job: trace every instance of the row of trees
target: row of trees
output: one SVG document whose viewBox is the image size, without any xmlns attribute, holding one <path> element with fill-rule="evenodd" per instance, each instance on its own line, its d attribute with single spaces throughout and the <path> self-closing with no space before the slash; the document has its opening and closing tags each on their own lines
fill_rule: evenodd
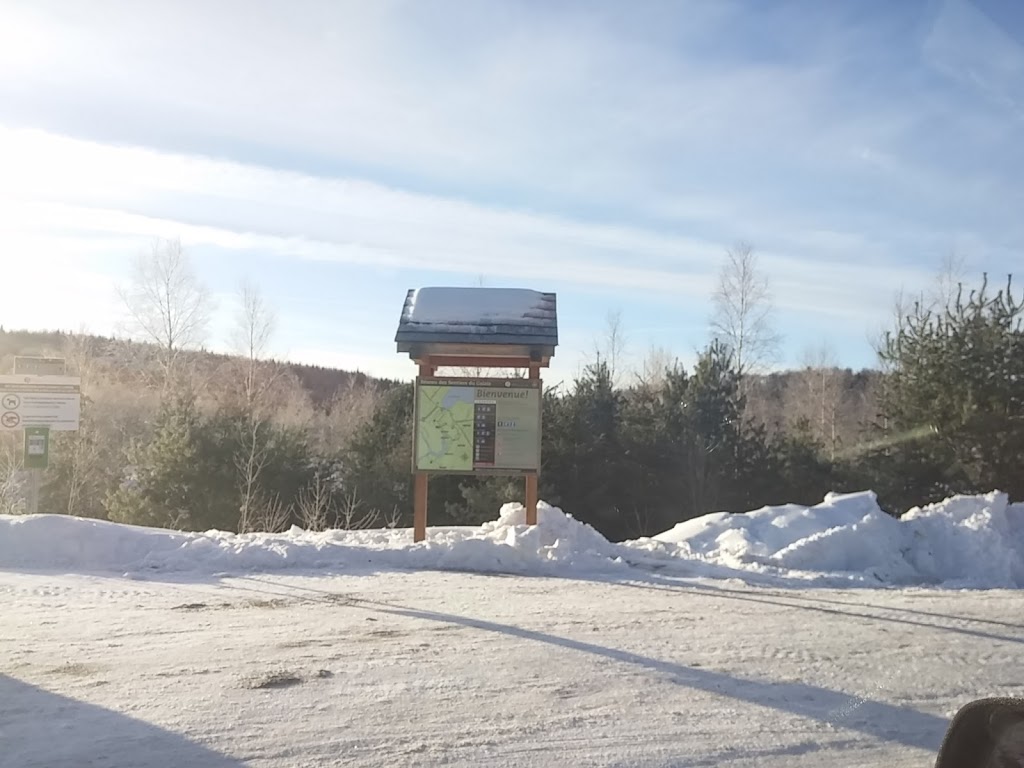
<svg viewBox="0 0 1024 768">
<path fill-rule="evenodd" d="M 628 387 L 616 386 L 613 366 L 599 358 L 566 391 L 548 390 L 544 400 L 542 496 L 616 539 L 657 533 L 682 520 L 716 510 L 746 510 L 766 504 L 816 503 L 829 491 L 876 489 L 883 507 L 897 515 L 912 506 L 956 494 L 1002 490 L 1024 500 L 1024 301 L 1015 297 L 1012 282 L 994 293 L 985 281 L 977 290 L 956 293 L 947 303 L 918 301 L 880 344 L 884 371 L 858 375 L 825 368 L 791 374 L 791 384 L 801 390 L 809 382 L 811 409 L 769 423 L 758 416 L 771 408 L 751 409 L 747 393 L 771 389 L 772 377 L 743 377 L 731 347 L 717 339 L 702 352 L 691 372 L 674 363 Z M 413 389 L 405 385 L 392 390 L 349 447 L 345 478 L 353 487 L 372 488 L 374 505 L 407 509 L 411 499 L 408 475 Z M 438 523 L 474 522 L 492 514 L 500 500 L 520 498 L 519 489 L 505 480 L 441 478 L 431 484 L 433 517 Z M 836 412 L 849 412 L 851 401 L 862 419 L 838 440 Z M 827 391 L 842 382 L 846 400 Z"/>
<path fill-rule="evenodd" d="M 603 349 L 572 384 L 547 390 L 544 397 L 542 496 L 615 539 L 647 535 L 708 511 L 749 509 L 768 503 L 815 503 L 829 490 L 875 489 L 891 512 L 954 493 L 1001 489 L 1024 499 L 1024 306 L 1010 283 L 995 292 L 987 285 L 908 305 L 879 344 L 882 370 L 856 373 L 837 369 L 824 354 L 802 371 L 758 374 L 776 339 L 771 329 L 767 287 L 750 248 L 732 251 L 723 275 L 737 279 L 716 296 L 716 335 L 689 371 L 663 354 L 651 355 L 641 375 L 629 378 L 621 371 L 621 324 L 615 318 Z M 43 500 L 45 510 L 158 526 L 242 530 L 408 524 L 411 516 L 412 386 L 355 380 L 329 397 L 314 398 L 291 369 L 265 359 L 275 320 L 258 291 L 249 285 L 239 292 L 234 358 L 194 352 L 202 337 L 209 305 L 178 243 L 161 243 L 137 263 L 134 278 L 122 295 L 141 343 L 120 343 L 79 336 L 62 336 L 62 352 L 83 379 L 85 398 L 81 431 L 57 434 Z M 521 483 L 505 479 L 440 477 L 430 484 L 432 523 L 475 523 L 493 517 L 501 502 L 522 499 Z M 0 460 L 0 512 L 18 511 L 22 500 L 17 444 L 7 439 Z"/>
<path fill-rule="evenodd" d="M 274 314 L 254 285 L 244 285 L 238 293 L 232 356 L 206 354 L 200 348 L 209 323 L 210 301 L 178 241 L 160 242 L 134 262 L 131 279 L 120 291 L 133 341 L 124 342 L 74 334 L 53 334 L 42 348 L 18 334 L 8 334 L 8 355 L 43 352 L 66 357 L 70 371 L 82 377 L 82 422 L 77 432 L 55 433 L 40 508 L 44 510 L 154 526 L 236 530 L 279 529 L 295 522 L 309 528 L 372 523 L 374 516 L 338 483 L 339 449 L 372 414 L 379 396 L 390 384 L 352 376 L 329 396 L 323 398 L 319 380 L 306 387 L 298 374 L 315 373 L 265 359 L 275 326 Z M 20 443 L 9 433 L 0 445 L 0 513 L 24 509 L 25 475 L 20 470 Z M 376 517 L 394 523 L 394 509 Z"/>
</svg>

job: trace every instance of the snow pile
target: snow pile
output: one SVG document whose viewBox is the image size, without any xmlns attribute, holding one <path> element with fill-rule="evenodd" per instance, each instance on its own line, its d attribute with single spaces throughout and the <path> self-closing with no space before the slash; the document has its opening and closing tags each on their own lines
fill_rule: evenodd
<svg viewBox="0 0 1024 768">
<path fill-rule="evenodd" d="M 503 505 L 498 519 L 478 527 L 459 527 L 431 529 L 428 540 L 418 545 L 410 545 L 410 532 L 401 531 L 378 556 L 377 564 L 383 556 L 390 567 L 433 568 L 482 572 L 505 572 L 531 574 L 548 574 L 597 571 L 624 565 L 620 559 L 623 546 L 611 543 L 589 525 L 580 522 L 556 508 L 541 501 L 538 505 L 538 523 L 536 527 L 526 525 L 525 507 L 519 503 Z M 365 539 L 366 534 L 337 532 L 342 538 L 352 541 L 354 537 Z"/>
<path fill-rule="evenodd" d="M 748 557 L 769 557 L 783 549 L 815 534 L 839 526 L 855 524 L 868 514 L 879 511 L 874 493 L 866 492 L 858 494 L 840 495 L 830 494 L 823 504 L 811 508 L 795 505 L 767 507 L 740 515 L 722 512 L 710 514 L 678 524 L 671 530 L 654 537 L 658 541 L 686 545 L 691 552 L 733 562 L 739 562 Z"/>
<path fill-rule="evenodd" d="M 620 575 L 632 568 L 651 569 L 670 577 L 736 577 L 780 583 L 789 581 L 835 585 L 942 585 L 950 587 L 1024 588 L 1024 504 L 1010 505 L 1003 493 L 954 498 L 923 508 L 915 508 L 898 521 L 882 512 L 873 493 L 830 494 L 820 505 L 767 507 L 744 514 L 715 513 L 687 521 L 656 537 L 617 544 L 553 506 L 539 504 L 539 526 L 526 526 L 523 505 L 505 504 L 496 520 L 477 527 L 431 528 L 427 541 L 413 545 L 409 530 L 326 531 L 318 534 L 295 528 L 281 534 L 185 533 L 54 515 L 0 518 L 0 568 L 145 573 L 156 571 L 217 573 L 277 569 L 432 569 L 555 575 L 612 571 Z"/>
<path fill-rule="evenodd" d="M 187 533 L 56 515 L 0 516 L 0 568 L 87 571 L 117 571 L 131 574 L 158 571 L 188 571 L 210 573 L 279 569 L 410 568 L 525 573 L 553 573 L 618 567 L 619 545 L 609 543 L 597 530 L 542 502 L 538 506 L 538 527 L 526 526 L 523 505 L 506 504 L 497 520 L 480 527 L 433 528 L 426 542 L 413 544 L 408 529 L 308 532 L 296 527 L 283 534 L 221 532 Z"/>
<path fill-rule="evenodd" d="M 880 510 L 873 492 L 841 495 L 829 494 L 822 504 L 810 508 L 791 505 L 764 508 L 741 515 L 716 513 L 682 523 L 654 539 L 676 549 L 673 556 L 693 558 L 721 566 L 763 573 L 803 578 L 826 576 L 835 583 L 880 583 L 898 585 L 922 584 L 969 587 L 1024 588 L 1024 504 L 1010 505 L 1005 494 L 993 493 L 983 496 L 958 496 L 928 507 L 913 509 L 897 521 Z"/>
<path fill-rule="evenodd" d="M 1009 504 L 1005 494 L 993 493 L 982 497 L 958 496 L 941 503 L 913 509 L 902 518 L 901 523 L 909 528 L 911 541 L 906 544 L 907 559 L 924 579 L 936 582 L 958 582 L 968 586 L 988 585 L 1024 588 L 1024 504 Z"/>
</svg>

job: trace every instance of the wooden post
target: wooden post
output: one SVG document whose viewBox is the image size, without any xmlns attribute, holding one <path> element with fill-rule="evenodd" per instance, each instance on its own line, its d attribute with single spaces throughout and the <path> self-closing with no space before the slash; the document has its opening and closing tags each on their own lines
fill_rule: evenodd
<svg viewBox="0 0 1024 768">
<path fill-rule="evenodd" d="M 537 516 L 538 496 L 538 474 L 530 474 L 526 476 L 526 521 L 527 525 L 537 525 L 538 520 Z"/>
<path fill-rule="evenodd" d="M 414 498 L 414 542 L 424 541 L 426 537 L 427 515 L 428 485 L 428 475 L 424 473 L 416 473 L 415 477 Z"/>
<path fill-rule="evenodd" d="M 538 487 L 538 473 L 527 475 L 525 481 L 526 521 L 527 525 L 537 525 L 538 521 L 537 513 L 538 499 L 539 494 Z M 529 378 L 532 380 L 540 380 L 540 366 L 531 364 L 529 370 Z"/>
<path fill-rule="evenodd" d="M 428 474 L 416 471 L 414 483 L 414 542 L 420 542 L 426 540 L 426 533 L 428 514 Z M 419 377 L 430 377 L 434 376 L 436 369 L 426 361 L 419 364 Z"/>
<path fill-rule="evenodd" d="M 32 467 L 29 471 L 30 479 L 28 505 L 28 514 L 35 515 L 39 513 L 39 502 L 41 487 L 41 470 Z"/>
</svg>

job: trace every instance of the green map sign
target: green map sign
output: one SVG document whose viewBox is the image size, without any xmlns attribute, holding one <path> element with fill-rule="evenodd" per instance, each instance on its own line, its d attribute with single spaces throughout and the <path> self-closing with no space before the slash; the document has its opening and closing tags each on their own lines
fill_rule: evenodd
<svg viewBox="0 0 1024 768">
<path fill-rule="evenodd" d="M 421 378 L 417 380 L 414 446 L 414 469 L 419 472 L 517 474 L 539 472 L 540 465 L 541 381 L 525 379 L 457 379 Z"/>
</svg>

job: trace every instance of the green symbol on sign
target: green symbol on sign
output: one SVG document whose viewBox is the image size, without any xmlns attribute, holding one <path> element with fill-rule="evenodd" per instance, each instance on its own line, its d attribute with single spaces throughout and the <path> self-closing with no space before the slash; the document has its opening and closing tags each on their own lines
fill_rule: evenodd
<svg viewBox="0 0 1024 768">
<path fill-rule="evenodd" d="M 49 427 L 25 427 L 24 464 L 26 469 L 44 469 L 48 467 Z"/>
<path fill-rule="evenodd" d="M 2 407 L 6 410 L 14 410 L 20 406 L 20 399 L 18 395 L 12 394 L 3 395 L 2 402 Z"/>
</svg>

